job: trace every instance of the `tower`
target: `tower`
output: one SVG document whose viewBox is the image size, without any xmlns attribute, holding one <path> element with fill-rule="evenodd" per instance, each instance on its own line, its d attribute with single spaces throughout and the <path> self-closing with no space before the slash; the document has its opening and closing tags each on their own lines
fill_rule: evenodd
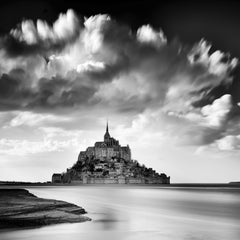
<svg viewBox="0 0 240 240">
<path fill-rule="evenodd" d="M 104 135 L 104 142 L 108 142 L 110 138 L 110 136 L 108 126 L 108 120 L 106 126 L 106 131 Z"/>
</svg>

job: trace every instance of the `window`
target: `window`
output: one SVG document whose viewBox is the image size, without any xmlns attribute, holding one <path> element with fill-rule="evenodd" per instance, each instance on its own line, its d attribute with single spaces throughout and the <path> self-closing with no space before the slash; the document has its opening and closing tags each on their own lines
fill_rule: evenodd
<svg viewBox="0 0 240 240">
<path fill-rule="evenodd" d="M 104 158 L 107 154 L 105 149 L 103 149 L 102 151 L 102 155 Z"/>
</svg>

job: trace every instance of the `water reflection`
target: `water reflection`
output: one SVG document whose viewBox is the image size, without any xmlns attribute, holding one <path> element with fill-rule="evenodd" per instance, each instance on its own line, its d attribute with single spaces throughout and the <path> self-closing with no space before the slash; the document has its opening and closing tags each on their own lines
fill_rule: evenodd
<svg viewBox="0 0 240 240">
<path fill-rule="evenodd" d="M 60 199 L 77 204 L 84 207 L 88 212 L 88 216 L 93 219 L 91 222 L 50 226 L 37 229 L 16 231 L 0 233 L 0 240 L 28 239 L 43 240 L 52 238 L 60 240 L 65 239 L 71 240 L 82 239 L 86 240 L 97 239 L 131 240 L 135 239 L 140 240 L 152 239 L 171 240 L 175 239 L 198 240 L 202 239 L 215 240 L 239 240 L 240 232 L 240 190 L 228 189 L 170 189 L 135 187 L 123 187 L 78 186 L 74 187 L 66 187 L 32 188 L 28 190 L 40 197 L 49 198 Z"/>
<path fill-rule="evenodd" d="M 116 228 L 119 221 L 117 217 L 116 212 L 112 209 L 107 207 L 103 207 L 102 211 L 104 212 L 102 214 L 100 213 L 103 217 L 100 219 L 95 220 L 93 219 L 94 222 L 100 224 L 102 230 L 112 230 Z"/>
</svg>

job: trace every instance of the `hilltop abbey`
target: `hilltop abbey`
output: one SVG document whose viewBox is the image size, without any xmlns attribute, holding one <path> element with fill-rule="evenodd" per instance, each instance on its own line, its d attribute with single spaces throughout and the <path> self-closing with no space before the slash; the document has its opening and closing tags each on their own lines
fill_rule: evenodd
<svg viewBox="0 0 240 240">
<path fill-rule="evenodd" d="M 83 161 L 86 157 L 91 158 L 99 159 L 101 161 L 114 158 L 120 158 L 130 162 L 131 158 L 131 151 L 128 145 L 126 146 L 120 146 L 119 141 L 110 136 L 108 127 L 108 123 L 107 122 L 106 131 L 104 135 L 104 141 L 96 142 L 94 146 L 95 147 L 88 147 L 85 151 L 81 151 L 78 158 L 78 161 Z"/>
<path fill-rule="evenodd" d="M 131 154 L 131 150 L 129 146 L 121 146 L 118 140 L 110 136 L 108 124 L 107 123 L 103 141 L 97 141 L 94 145 L 89 147 L 84 151 L 80 151 L 77 162 L 63 174 L 53 174 L 52 179 L 52 183 L 62 183 L 91 184 L 139 184 L 170 184 L 170 177 L 168 177 L 163 173 L 160 174 L 151 168 L 148 168 L 143 165 L 140 165 L 137 160 L 132 160 Z"/>
</svg>

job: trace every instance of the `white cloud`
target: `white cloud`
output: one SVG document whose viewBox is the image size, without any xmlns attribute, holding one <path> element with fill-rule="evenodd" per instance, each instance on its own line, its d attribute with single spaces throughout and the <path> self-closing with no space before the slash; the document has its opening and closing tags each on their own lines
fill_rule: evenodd
<svg viewBox="0 0 240 240">
<path fill-rule="evenodd" d="M 33 21 L 29 20 L 27 21 L 23 21 L 21 25 L 21 32 L 19 32 L 16 30 L 12 30 L 12 34 L 21 41 L 24 41 L 29 44 L 36 44 L 38 39 L 37 38 L 37 32 L 34 24 Z"/>
<path fill-rule="evenodd" d="M 201 110 L 201 114 L 202 113 L 204 118 L 206 121 L 207 125 L 214 127 L 221 127 L 227 119 L 227 116 L 230 111 L 231 111 L 232 107 L 232 100 L 231 95 L 227 94 L 225 95 L 224 95 L 218 99 L 214 100 L 214 101 L 212 104 L 204 106 Z"/>
<path fill-rule="evenodd" d="M 53 32 L 57 37 L 59 39 L 66 39 L 72 36 L 76 33 L 77 28 L 79 28 L 79 21 L 76 15 L 73 10 L 69 10 L 65 13 L 67 14 L 60 14 L 58 19 L 57 20 L 53 25 Z"/>
<path fill-rule="evenodd" d="M 54 54 L 49 57 L 49 61 L 46 68 L 47 68 L 47 70 L 44 75 L 47 77 L 51 78 L 53 76 L 57 75 L 61 76 L 65 76 L 68 71 L 72 68 L 71 63 L 71 58 L 68 57 L 70 56 L 64 55 L 56 55 Z"/>
<path fill-rule="evenodd" d="M 106 63 L 105 60 L 107 50 L 103 45 L 104 31 L 104 26 L 108 25 L 112 19 L 107 15 L 95 15 L 85 19 L 84 24 L 84 28 L 81 29 L 79 33 L 79 37 L 71 44 L 60 53 L 54 53 L 49 57 L 49 61 L 47 65 L 47 71 L 45 74 L 46 76 L 51 77 L 57 75 L 65 76 L 69 71 L 76 70 L 80 74 L 85 71 L 91 71 L 100 70 L 104 69 Z M 114 60 L 110 56 L 109 61 Z"/>
<path fill-rule="evenodd" d="M 215 143 L 219 150 L 226 151 L 228 151 L 240 149 L 240 135 L 234 136 L 236 135 L 228 135 L 216 141 Z"/>
<path fill-rule="evenodd" d="M 111 21 L 111 19 L 109 15 L 103 15 L 99 14 L 99 15 L 92 16 L 88 18 L 85 18 L 85 22 L 84 23 L 85 29 L 82 33 L 82 39 L 85 47 L 88 52 L 92 53 L 96 53 L 101 47 L 103 43 L 103 36 L 104 38 L 103 27 L 108 24 L 107 23 Z"/>
<path fill-rule="evenodd" d="M 57 20 L 54 22 L 52 28 L 44 21 L 38 19 L 36 27 L 32 20 L 26 20 L 22 22 L 19 28 L 12 29 L 10 34 L 20 41 L 25 42 L 30 45 L 36 44 L 40 41 L 44 42 L 51 42 L 55 43 L 59 41 L 65 41 L 72 38 L 80 28 L 78 19 L 74 11 L 70 9 L 64 14 L 60 14 Z"/>
<path fill-rule="evenodd" d="M 49 138 L 58 137 L 68 138 L 66 137 L 73 138 L 78 138 L 82 133 L 82 131 L 78 130 L 73 131 L 65 130 L 61 128 L 55 127 L 40 127 L 39 129 L 44 132 L 45 136 L 45 137 Z"/>
<path fill-rule="evenodd" d="M 229 114 L 233 108 L 231 95 L 227 94 L 226 94 L 221 97 L 217 99 L 214 100 L 212 104 L 204 105 L 201 109 L 187 108 L 187 111 L 185 112 L 168 111 L 167 113 L 169 116 L 173 116 L 179 118 L 186 119 L 190 121 L 195 123 L 200 126 L 204 126 L 212 128 L 222 128 L 226 123 Z"/>
<path fill-rule="evenodd" d="M 22 138 L 23 139 L 4 138 L 0 139 L 0 154 L 11 155 L 27 155 L 43 153 L 50 152 L 57 152 L 66 151 L 67 149 L 71 149 L 71 151 L 77 151 L 82 142 L 82 131 L 65 130 L 61 128 L 51 127 L 41 127 L 36 130 L 40 133 L 39 134 L 38 140 L 30 140 Z"/>
<path fill-rule="evenodd" d="M 100 71 L 104 69 L 105 68 L 105 64 L 102 62 L 90 61 L 86 61 L 88 62 L 85 62 L 81 64 L 78 65 L 76 70 L 78 71 L 76 72 L 80 72 L 95 71 Z"/>
<path fill-rule="evenodd" d="M 227 56 L 226 55 L 220 51 L 216 51 L 210 55 L 209 60 L 210 66 L 209 64 L 210 72 L 212 73 L 221 76 L 221 75 L 225 75 L 229 70 L 235 68 L 238 62 L 236 58 L 234 58 L 226 63 L 222 62 L 223 58 Z"/>
<path fill-rule="evenodd" d="M 52 123 L 63 122 L 67 122 L 71 120 L 69 117 L 52 115 L 53 114 L 45 114 L 35 113 L 27 111 L 16 111 L 12 113 L 15 115 L 11 120 L 7 126 L 8 127 L 16 127 L 24 125 L 29 126 L 38 126 L 45 123 Z"/>
<path fill-rule="evenodd" d="M 65 149 L 74 145 L 75 147 L 76 143 L 76 142 L 72 140 L 59 141 L 57 140 L 45 139 L 41 141 L 34 141 L 24 140 L 14 139 L 10 139 L 2 138 L 4 139 L 0 139 L 0 154 L 13 155 L 24 155 L 41 153 L 50 152 L 56 152 L 65 150 Z"/>
<path fill-rule="evenodd" d="M 208 42 L 203 39 L 198 43 L 194 45 L 192 49 L 188 56 L 188 58 L 191 64 L 200 63 L 205 64 L 207 66 L 209 62 L 209 52 L 211 48 L 211 46 Z"/>
<path fill-rule="evenodd" d="M 199 43 L 194 46 L 188 56 L 188 58 L 191 64 L 201 64 L 208 68 L 209 72 L 216 75 L 223 77 L 225 77 L 228 72 L 235 68 L 238 62 L 237 58 L 234 58 L 230 59 L 230 55 L 222 52 L 218 50 L 214 52 L 211 54 L 209 54 L 211 48 L 211 44 L 206 41 L 202 39 Z M 224 59 L 225 58 L 228 60 L 223 61 Z"/>
<path fill-rule="evenodd" d="M 142 25 L 137 31 L 137 38 L 139 42 L 144 43 L 149 43 L 154 45 L 157 47 L 159 47 L 166 44 L 167 42 L 167 40 L 162 30 L 156 31 L 149 25 Z"/>
</svg>

